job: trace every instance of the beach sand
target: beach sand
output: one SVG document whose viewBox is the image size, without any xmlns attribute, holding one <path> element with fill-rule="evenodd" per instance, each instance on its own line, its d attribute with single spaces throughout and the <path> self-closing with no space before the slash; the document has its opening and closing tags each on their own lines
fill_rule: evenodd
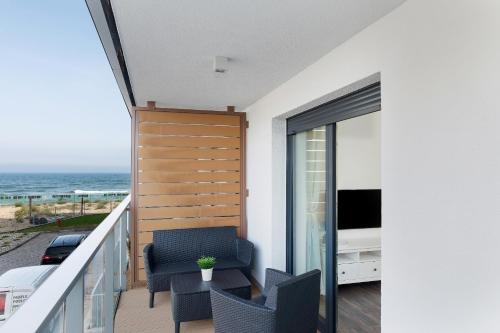
<svg viewBox="0 0 500 333">
<path fill-rule="evenodd" d="M 54 203 L 48 204 L 39 204 L 33 205 L 35 212 L 33 212 L 33 216 L 40 216 L 48 217 L 59 216 L 63 217 L 80 216 L 80 203 L 75 204 L 71 203 L 64 203 L 62 204 Z M 15 212 L 21 208 L 13 205 L 0 205 L 0 232 L 10 232 L 24 229 L 33 225 L 30 224 L 27 218 L 21 223 L 15 220 Z M 108 202 L 104 203 L 85 203 L 85 215 L 101 213 L 108 213 L 120 203 L 118 202 L 113 202 L 111 203 Z"/>
</svg>

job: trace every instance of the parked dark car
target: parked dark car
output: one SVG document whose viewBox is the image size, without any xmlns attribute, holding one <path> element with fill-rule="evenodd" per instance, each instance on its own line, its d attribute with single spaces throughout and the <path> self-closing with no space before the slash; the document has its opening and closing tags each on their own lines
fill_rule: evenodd
<svg viewBox="0 0 500 333">
<path fill-rule="evenodd" d="M 41 265 L 52 264 L 59 264 L 63 262 L 83 241 L 87 236 L 83 234 L 71 234 L 69 235 L 64 235 L 56 237 L 50 244 L 46 250 L 44 255 L 42 256 Z"/>
<path fill-rule="evenodd" d="M 30 223 L 36 225 L 47 224 L 49 222 L 47 218 L 43 217 L 32 216 L 30 220 Z"/>
</svg>

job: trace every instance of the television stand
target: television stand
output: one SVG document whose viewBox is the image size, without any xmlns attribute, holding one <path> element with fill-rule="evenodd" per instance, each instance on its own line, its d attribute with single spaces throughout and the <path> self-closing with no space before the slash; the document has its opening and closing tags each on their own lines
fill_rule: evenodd
<svg viewBox="0 0 500 333">
<path fill-rule="evenodd" d="M 381 228 L 374 228 L 372 229 L 347 229 L 338 231 L 337 271 L 338 285 L 375 281 L 381 281 Z"/>
</svg>

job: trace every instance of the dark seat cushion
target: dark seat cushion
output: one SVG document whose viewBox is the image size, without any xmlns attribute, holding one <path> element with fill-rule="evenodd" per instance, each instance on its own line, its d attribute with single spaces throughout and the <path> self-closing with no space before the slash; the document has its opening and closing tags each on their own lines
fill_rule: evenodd
<svg viewBox="0 0 500 333">
<path fill-rule="evenodd" d="M 156 264 L 153 270 L 153 275 L 170 275 L 186 273 L 190 273 L 199 271 L 199 268 L 195 262 L 176 262 L 178 263 L 160 264 Z"/>
<path fill-rule="evenodd" d="M 266 296 L 262 295 L 258 296 L 252 299 L 252 302 L 256 303 L 260 305 L 264 305 L 266 301 Z"/>
<path fill-rule="evenodd" d="M 162 275 L 166 275 L 170 276 L 175 274 L 179 274 L 197 272 L 201 270 L 194 261 L 192 262 L 180 262 L 165 264 L 158 264 L 154 266 L 153 271 L 153 276 Z M 217 270 L 232 269 L 236 269 L 245 267 L 245 264 L 241 262 L 234 258 L 217 258 L 217 262 L 215 268 Z"/>
<path fill-rule="evenodd" d="M 217 259 L 217 264 L 216 262 L 215 268 L 216 270 L 233 269 L 237 269 L 247 267 L 244 263 L 240 261 L 235 258 L 220 258 L 222 259 Z"/>
</svg>

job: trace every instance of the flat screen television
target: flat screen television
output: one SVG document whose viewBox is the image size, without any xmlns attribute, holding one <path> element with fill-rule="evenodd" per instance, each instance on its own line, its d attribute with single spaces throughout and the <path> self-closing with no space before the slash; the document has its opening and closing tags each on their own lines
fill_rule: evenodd
<svg viewBox="0 0 500 333">
<path fill-rule="evenodd" d="M 339 230 L 348 229 L 379 228 L 381 227 L 381 189 L 365 189 L 363 190 L 339 190 L 337 193 L 337 225 Z"/>
</svg>

